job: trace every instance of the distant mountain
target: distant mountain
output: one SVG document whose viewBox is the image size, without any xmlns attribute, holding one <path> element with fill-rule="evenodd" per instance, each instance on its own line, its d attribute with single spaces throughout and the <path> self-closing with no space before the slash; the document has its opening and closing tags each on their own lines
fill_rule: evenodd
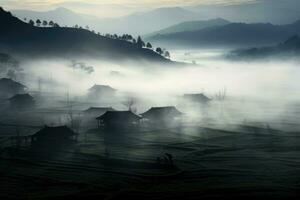
<svg viewBox="0 0 300 200">
<path fill-rule="evenodd" d="M 86 15 L 77 13 L 65 8 L 61 7 L 57 8 L 58 9 L 42 12 L 27 10 L 12 10 L 13 15 L 21 19 L 22 20 L 24 20 L 24 18 L 31 19 L 35 21 L 38 19 L 43 20 L 49 21 L 51 20 L 61 25 L 62 26 L 66 26 L 66 25 L 70 26 L 74 26 L 76 24 L 83 26 L 89 25 L 96 24 L 99 19 L 97 17 L 90 15 Z"/>
<path fill-rule="evenodd" d="M 226 25 L 230 23 L 230 22 L 224 19 L 220 18 L 216 18 L 216 19 L 207 20 L 191 21 L 183 22 L 172 26 L 161 30 L 150 34 L 145 37 L 150 37 L 156 35 L 160 35 L 176 33 L 180 32 L 195 31 L 201 30 L 205 28 L 209 28 L 209 27 Z"/>
<path fill-rule="evenodd" d="M 300 19 L 300 0 L 255 0 L 249 2 L 244 1 L 240 3 L 237 1 L 231 4 L 229 3 L 205 5 L 191 6 L 184 8 L 193 12 L 202 13 L 204 19 L 218 18 L 216 17 L 224 18 L 228 20 L 237 22 L 256 23 L 265 23 L 269 22 L 275 24 L 288 24 Z"/>
<path fill-rule="evenodd" d="M 54 28 L 45 28 L 35 27 L 29 24 L 23 22 L 9 13 L 0 8 L 0 27 L 2 27 L 0 31 L 0 52 L 5 52 L 11 54 L 15 54 L 33 57 L 52 57 L 71 58 L 83 56 L 93 57 L 101 59 L 110 59 L 115 61 L 130 60 L 139 60 L 164 63 L 168 63 L 171 62 L 160 55 L 149 49 L 140 48 L 135 44 L 126 41 L 108 38 L 103 36 L 100 36 L 89 31 L 81 29 L 69 28 L 62 28 L 58 27 Z"/>
<path fill-rule="evenodd" d="M 261 59 L 273 57 L 281 59 L 284 58 L 299 57 L 300 55 L 300 37 L 297 35 L 291 37 L 287 40 L 286 41 L 275 46 L 257 48 L 253 48 L 241 50 L 237 50 L 233 51 L 228 55 L 227 54 L 227 58 L 240 60 L 241 59 Z"/>
<path fill-rule="evenodd" d="M 146 12 L 141 12 L 128 15 L 123 17 L 111 18 L 99 18 L 88 15 L 79 14 L 68 9 L 63 8 L 59 8 L 51 11 L 44 12 L 40 12 L 25 10 L 13 10 L 12 13 L 21 19 L 25 18 L 30 19 L 52 20 L 63 26 L 67 25 L 69 26 L 73 26 L 76 24 L 83 27 L 88 26 L 98 32 L 105 33 L 126 33 L 136 35 L 142 35 L 150 33 L 170 26 L 182 22 L 186 21 L 195 20 L 200 16 L 196 13 L 179 7 L 167 7 L 153 10 Z"/>
<path fill-rule="evenodd" d="M 181 22 L 193 20 L 198 19 L 198 14 L 179 7 L 168 7 L 166 8 L 161 8 L 157 9 L 147 12 L 133 14 L 126 17 L 120 19 L 120 23 L 124 26 L 128 25 L 130 29 L 132 29 L 133 34 L 137 33 L 141 34 L 145 34 L 153 32 L 170 26 Z M 130 31 L 129 28 L 128 31 Z"/>
<path fill-rule="evenodd" d="M 181 32 L 177 33 L 161 35 L 156 35 L 147 39 L 155 44 L 159 43 L 164 46 L 169 47 L 192 47 L 196 48 L 207 47 L 245 47 L 256 46 L 273 45 L 278 43 L 291 36 L 296 34 L 300 34 L 300 21 L 294 22 L 296 23 L 285 25 L 274 25 L 269 23 L 265 24 L 263 23 L 255 24 L 237 23 L 233 23 L 223 26 L 218 26 L 206 28 L 198 31 Z"/>
</svg>

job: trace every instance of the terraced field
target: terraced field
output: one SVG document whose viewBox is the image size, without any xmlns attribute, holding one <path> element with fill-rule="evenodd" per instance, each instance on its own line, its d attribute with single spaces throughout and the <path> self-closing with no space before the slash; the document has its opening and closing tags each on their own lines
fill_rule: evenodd
<svg viewBox="0 0 300 200">
<path fill-rule="evenodd" d="M 237 199 L 243 198 L 270 197 L 298 198 L 300 186 L 300 135 L 295 132 L 285 132 L 268 128 L 239 125 L 228 126 L 221 128 L 189 126 L 177 128 L 153 131 L 135 132 L 123 134 L 106 134 L 96 130 L 90 130 L 87 139 L 82 134 L 78 144 L 62 149 L 46 149 L 37 151 L 27 148 L 17 150 L 9 148 L 2 150 L 0 164 L 0 195 L 5 199 L 80 199 L 84 198 L 105 199 L 123 199 L 127 197 L 131 199 L 160 199 L 164 198 L 181 199 L 195 199 L 218 198 L 223 199 L 223 195 Z M 175 167 L 170 167 L 157 163 L 156 158 L 166 153 L 171 153 L 174 158 Z"/>
</svg>

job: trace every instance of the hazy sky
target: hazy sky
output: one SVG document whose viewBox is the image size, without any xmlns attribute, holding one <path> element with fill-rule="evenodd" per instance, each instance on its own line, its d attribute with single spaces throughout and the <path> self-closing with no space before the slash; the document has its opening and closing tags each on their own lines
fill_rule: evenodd
<svg viewBox="0 0 300 200">
<path fill-rule="evenodd" d="M 47 10 L 62 6 L 77 11 L 89 14 L 92 14 L 100 16 L 108 16 L 110 13 L 115 16 L 128 14 L 134 11 L 140 11 L 153 8 L 165 6 L 185 6 L 203 4 L 226 4 L 247 3 L 256 1 L 258 0 L 0 0 L 0 5 L 7 9 L 22 9 L 43 10 Z"/>
</svg>

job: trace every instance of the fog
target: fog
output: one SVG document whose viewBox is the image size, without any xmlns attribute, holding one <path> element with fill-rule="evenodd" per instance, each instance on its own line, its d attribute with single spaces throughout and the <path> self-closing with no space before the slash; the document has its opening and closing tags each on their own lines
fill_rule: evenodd
<svg viewBox="0 0 300 200">
<path fill-rule="evenodd" d="M 226 87 L 230 96 L 239 97 L 248 96 L 246 97 L 268 100 L 273 99 L 280 100 L 298 100 L 299 96 L 297 92 L 300 86 L 297 82 L 300 73 L 298 65 L 298 61 L 281 61 L 235 62 L 222 59 L 223 51 L 173 51 L 172 56 L 173 60 L 191 63 L 194 61 L 196 65 L 170 67 L 154 65 L 120 65 L 94 60 L 80 60 L 76 61 L 58 60 L 52 60 L 48 61 L 42 60 L 30 62 L 27 61 L 22 64 L 23 68 L 29 75 L 25 83 L 32 88 L 37 88 L 37 83 L 33 79 L 41 78 L 53 81 L 55 90 L 62 92 L 68 92 L 75 95 L 80 95 L 85 93 L 93 84 L 109 85 L 123 92 L 135 93 L 144 96 L 154 96 L 153 94 L 161 96 L 168 96 L 181 95 L 185 93 L 195 93 L 202 92 L 211 97 L 220 90 Z M 74 62 L 83 63 L 83 66 L 92 68 L 94 72 L 81 67 L 74 67 Z M 46 87 L 45 89 L 53 90 L 53 86 Z M 154 99 L 160 100 L 155 95 Z"/>
<path fill-rule="evenodd" d="M 251 122 L 277 125 L 283 120 L 293 123 L 297 121 L 298 104 L 300 97 L 299 92 L 300 86 L 297 82 L 300 73 L 298 60 L 282 61 L 277 60 L 244 62 L 235 62 L 224 59 L 224 50 L 207 50 L 179 51 L 173 50 L 171 54 L 173 60 L 195 64 L 174 67 L 142 64 L 138 65 L 119 65 L 97 60 L 83 59 L 74 61 L 66 60 L 44 60 L 24 61 L 22 65 L 25 74 L 31 74 L 25 78 L 24 82 L 32 91 L 36 91 L 41 87 L 42 92 L 56 93 L 64 101 L 68 96 L 71 100 L 91 103 L 95 106 L 111 106 L 117 109 L 124 110 L 128 109 L 121 103 L 126 98 L 135 98 L 137 113 L 141 113 L 155 106 L 175 106 L 181 111 L 185 113 L 187 122 L 197 122 L 209 119 L 218 122 L 234 123 Z M 84 98 L 90 88 L 95 84 L 108 85 L 117 90 L 117 97 L 107 101 L 94 101 Z M 213 100 L 207 108 L 197 108 L 193 105 L 187 105 L 180 101 L 181 96 L 188 93 L 203 93 Z M 221 91 L 226 91 L 226 100 L 219 102 L 216 95 Z M 78 107 L 79 110 L 87 109 L 89 105 Z M 38 83 L 42 79 L 42 86 Z"/>
</svg>

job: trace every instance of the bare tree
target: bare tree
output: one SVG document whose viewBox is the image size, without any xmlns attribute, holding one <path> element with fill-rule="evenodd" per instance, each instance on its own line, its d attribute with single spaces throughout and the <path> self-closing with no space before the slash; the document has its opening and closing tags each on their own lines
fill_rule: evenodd
<svg viewBox="0 0 300 200">
<path fill-rule="evenodd" d="M 223 88 L 216 93 L 215 95 L 215 99 L 219 101 L 224 101 L 226 99 L 227 95 L 227 90 L 225 86 L 224 88 Z"/>
<path fill-rule="evenodd" d="M 133 106 L 135 106 L 137 101 L 136 100 L 135 98 L 131 97 L 128 98 L 124 101 L 122 103 L 128 110 L 129 111 L 134 112 L 132 113 L 136 113 L 137 111 L 136 107 Z"/>
<path fill-rule="evenodd" d="M 68 113 L 67 113 L 69 120 L 71 129 L 72 129 L 78 133 L 79 132 L 82 120 L 81 114 L 74 114 L 73 108 L 73 104 L 70 100 L 69 93 L 67 93 L 67 103 Z"/>
</svg>

